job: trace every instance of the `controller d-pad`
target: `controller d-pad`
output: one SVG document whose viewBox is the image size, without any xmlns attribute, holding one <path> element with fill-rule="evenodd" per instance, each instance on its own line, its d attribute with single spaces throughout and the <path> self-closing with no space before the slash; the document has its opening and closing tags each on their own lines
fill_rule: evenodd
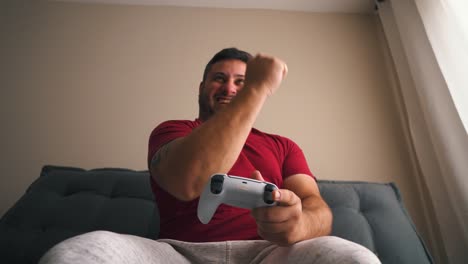
<svg viewBox="0 0 468 264">
<path fill-rule="evenodd" d="M 211 179 L 211 183 L 210 187 L 211 193 L 216 194 L 222 193 L 221 192 L 223 188 L 224 177 L 225 176 L 217 174 L 219 175 L 214 175 Z"/>
<path fill-rule="evenodd" d="M 274 202 L 273 195 L 273 191 L 276 189 L 274 185 L 270 184 L 266 184 L 264 190 L 264 202 L 267 204 L 273 204 Z"/>
</svg>

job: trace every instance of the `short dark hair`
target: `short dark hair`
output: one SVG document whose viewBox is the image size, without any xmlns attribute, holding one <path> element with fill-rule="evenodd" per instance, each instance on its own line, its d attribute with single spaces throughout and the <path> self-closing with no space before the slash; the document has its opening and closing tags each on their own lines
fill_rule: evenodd
<svg viewBox="0 0 468 264">
<path fill-rule="evenodd" d="M 252 58 L 251 54 L 245 51 L 240 50 L 236 48 L 232 47 L 233 48 L 226 48 L 216 53 L 206 66 L 203 75 L 203 80 L 201 81 L 205 81 L 207 75 L 210 70 L 212 65 L 220 61 L 225 60 L 235 59 L 240 60 L 246 63 Z"/>
</svg>

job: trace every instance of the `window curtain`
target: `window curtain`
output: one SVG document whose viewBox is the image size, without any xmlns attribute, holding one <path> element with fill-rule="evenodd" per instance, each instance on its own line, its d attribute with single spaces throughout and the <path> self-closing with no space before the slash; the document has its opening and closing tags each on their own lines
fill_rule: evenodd
<svg viewBox="0 0 468 264">
<path fill-rule="evenodd" d="M 415 191 L 419 193 L 425 218 L 428 226 L 424 238 L 429 245 L 437 263 L 468 263 L 468 142 L 467 127 L 468 117 L 466 112 L 468 108 L 468 51 L 467 36 L 463 34 L 464 26 L 459 21 L 450 2 L 459 0 L 377 0 L 378 13 L 389 49 L 394 72 L 394 87 L 400 114 L 403 122 L 409 150 L 412 154 L 416 181 Z"/>
</svg>

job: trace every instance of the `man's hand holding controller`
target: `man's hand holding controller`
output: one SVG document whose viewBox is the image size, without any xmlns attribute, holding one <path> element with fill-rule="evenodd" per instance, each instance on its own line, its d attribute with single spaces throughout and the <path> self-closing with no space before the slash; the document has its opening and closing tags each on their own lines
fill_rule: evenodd
<svg viewBox="0 0 468 264">
<path fill-rule="evenodd" d="M 259 235 L 266 240 L 277 243 L 279 245 L 288 245 L 294 243 L 302 233 L 301 227 L 305 226 L 301 224 L 302 218 L 302 205 L 301 200 L 294 192 L 284 189 L 279 189 L 272 183 L 265 182 L 259 171 L 254 171 L 250 178 L 245 178 L 223 174 L 214 174 L 208 182 L 200 198 L 198 208 L 198 216 L 201 222 L 206 224 L 210 221 L 220 204 L 225 204 L 248 209 L 252 209 L 252 215 L 256 221 Z"/>
<path fill-rule="evenodd" d="M 274 191 L 278 189 L 274 184 L 253 179 L 223 174 L 214 174 L 207 183 L 200 197 L 197 211 L 198 217 L 202 223 L 207 224 L 212 218 L 217 209 L 220 204 L 226 204 L 232 206 L 248 209 L 252 209 L 260 207 L 268 207 L 276 205 L 274 198 Z"/>
<path fill-rule="evenodd" d="M 273 192 L 273 198 L 277 206 L 271 207 L 263 207 L 253 208 L 251 214 L 255 219 L 257 224 L 258 234 L 264 239 L 275 243 L 281 246 L 285 246 L 293 244 L 302 239 L 300 239 L 306 232 L 307 225 L 305 224 L 301 198 L 296 195 L 293 191 L 286 189 L 278 189 Z M 265 181 L 258 170 L 252 174 L 252 178 L 261 181 Z"/>
</svg>

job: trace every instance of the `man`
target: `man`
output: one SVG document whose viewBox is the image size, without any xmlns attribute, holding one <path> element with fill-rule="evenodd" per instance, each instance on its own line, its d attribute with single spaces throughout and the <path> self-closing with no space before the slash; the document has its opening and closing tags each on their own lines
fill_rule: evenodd
<svg viewBox="0 0 468 264">
<path fill-rule="evenodd" d="M 62 250 L 74 251 L 81 261 L 100 260 L 110 263 L 220 263 L 380 263 L 374 254 L 363 247 L 345 240 L 328 236 L 331 231 L 332 215 L 330 209 L 321 197 L 314 177 L 309 169 L 301 149 L 292 141 L 284 137 L 264 133 L 252 127 L 266 100 L 276 92 L 287 73 L 287 65 L 278 58 L 260 54 L 253 58 L 249 53 L 230 47 L 217 53 L 206 66 L 199 88 L 199 117 L 193 121 L 181 120 L 164 122 L 154 129 L 149 139 L 148 163 L 151 176 L 151 183 L 161 215 L 160 237 L 157 241 L 100 231 L 79 236 L 63 243 L 52 250 L 42 259 L 44 263 L 56 257 Z M 198 198 L 213 173 L 225 173 L 274 183 L 280 188 L 272 194 L 278 206 L 258 208 L 250 210 L 221 205 L 210 222 L 206 226 L 197 219 Z M 84 260 L 81 251 L 93 256 Z"/>
<path fill-rule="evenodd" d="M 225 49 L 216 55 L 208 64 L 202 81 L 199 88 L 199 118 L 194 121 L 168 121 L 155 128 L 150 138 L 149 154 L 153 188 L 161 213 L 161 237 L 196 242 L 248 239 L 259 239 L 258 235 L 279 245 L 288 245 L 310 238 L 330 234 L 332 216 L 329 208 L 321 198 L 315 181 L 311 174 L 301 150 L 291 141 L 282 137 L 266 134 L 252 128 L 255 120 L 268 96 L 272 95 L 278 88 L 287 71 L 285 63 L 276 58 L 260 55 L 250 59 L 250 54 L 234 49 Z M 213 173 L 225 173 L 273 182 L 282 189 L 273 193 L 279 207 L 256 209 L 252 211 L 252 216 L 244 209 L 221 207 L 217 215 L 223 214 L 222 221 L 212 221 L 206 226 L 195 219 L 198 198 Z M 191 208 L 174 212 L 174 207 Z"/>
</svg>

